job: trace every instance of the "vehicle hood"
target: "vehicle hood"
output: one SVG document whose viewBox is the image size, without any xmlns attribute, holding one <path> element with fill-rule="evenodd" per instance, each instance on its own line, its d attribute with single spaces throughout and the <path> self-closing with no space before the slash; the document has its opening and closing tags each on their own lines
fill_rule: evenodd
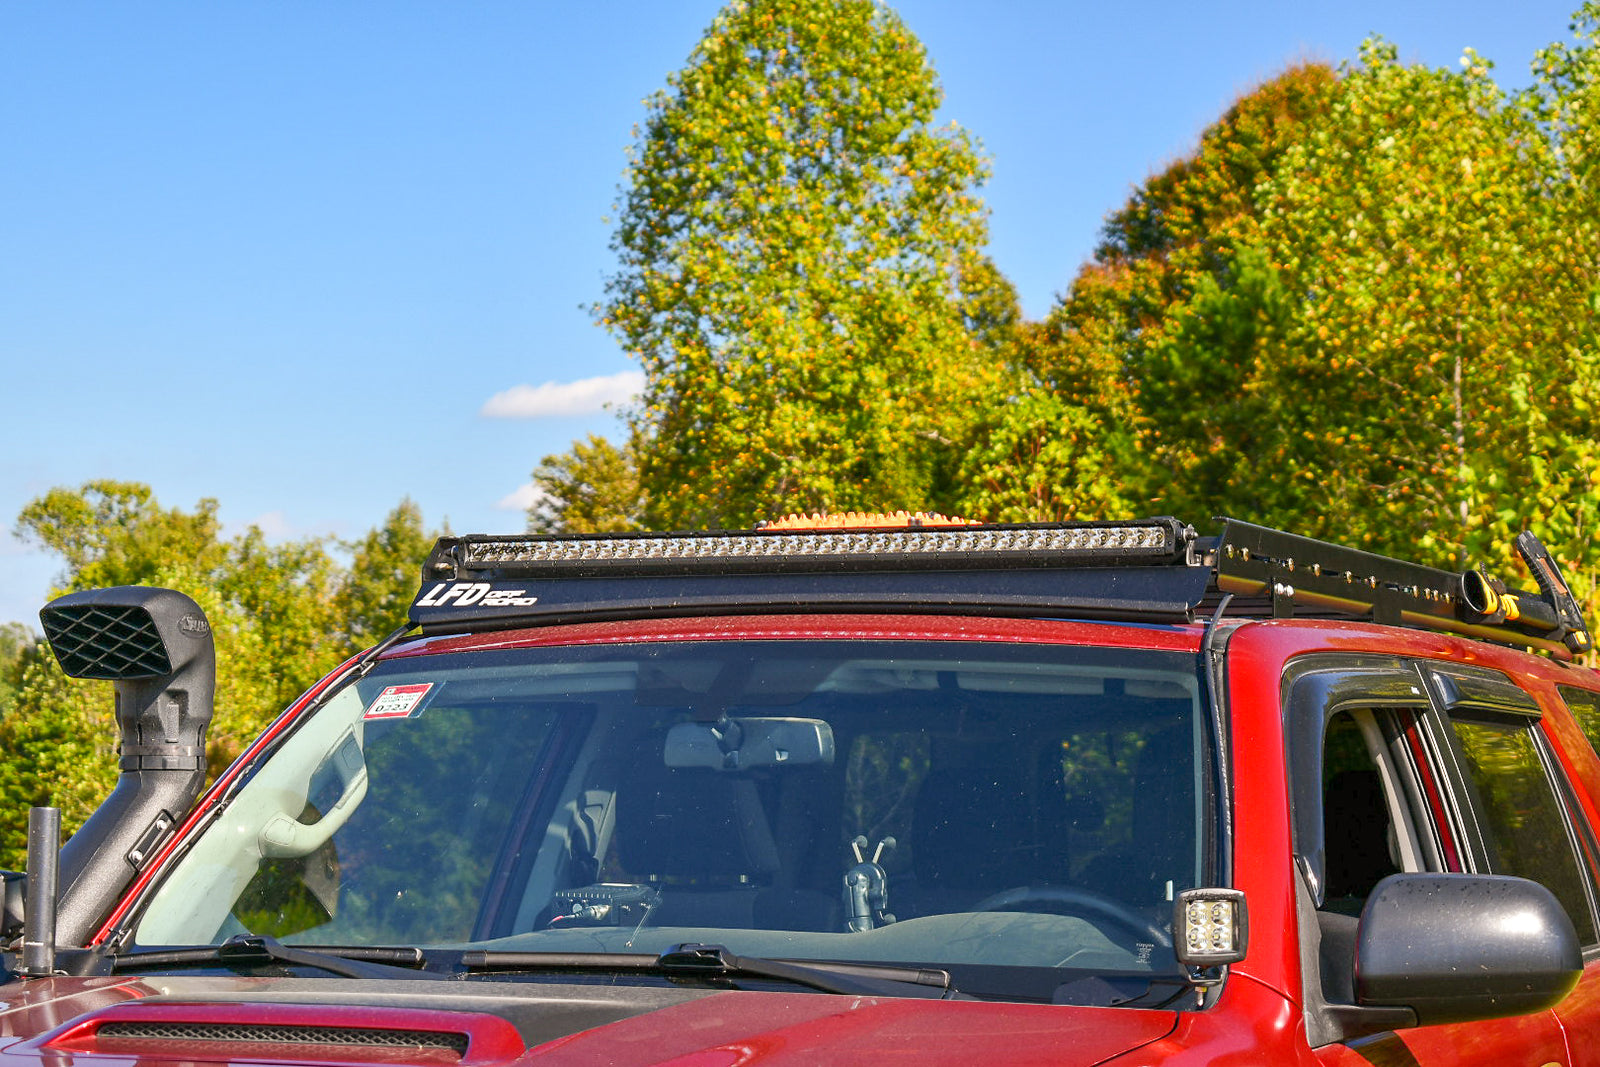
<svg viewBox="0 0 1600 1067">
<path fill-rule="evenodd" d="M 967 1064 L 996 1056 L 1015 1064 L 1092 1065 L 1171 1033 L 1177 1016 L 1171 1011 L 923 1000 L 653 986 L 163 976 L 138 978 L 61 978 L 12 982 L 0 987 L 0 1067 L 83 1067 L 164 1063 L 413 1064 L 489 1067 L 512 1063 L 729 1065 L 834 1062 L 914 1057 L 918 1063 Z"/>
</svg>

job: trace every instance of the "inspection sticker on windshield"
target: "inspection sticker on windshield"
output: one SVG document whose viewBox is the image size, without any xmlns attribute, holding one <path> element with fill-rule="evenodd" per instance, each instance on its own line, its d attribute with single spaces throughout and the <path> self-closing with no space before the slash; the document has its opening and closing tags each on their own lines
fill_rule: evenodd
<svg viewBox="0 0 1600 1067">
<path fill-rule="evenodd" d="M 388 686 L 384 688 L 364 713 L 363 718 L 368 720 L 406 718 L 419 713 L 425 698 L 434 687 L 433 683 Z"/>
</svg>

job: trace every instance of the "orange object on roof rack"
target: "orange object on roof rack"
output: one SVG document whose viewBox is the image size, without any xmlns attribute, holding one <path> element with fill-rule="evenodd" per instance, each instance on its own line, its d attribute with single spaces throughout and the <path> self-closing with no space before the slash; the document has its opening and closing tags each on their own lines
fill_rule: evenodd
<svg viewBox="0 0 1600 1067">
<path fill-rule="evenodd" d="M 818 512 L 809 515 L 791 514 L 777 520 L 756 524 L 756 530 L 767 530 L 873 529 L 903 527 L 935 527 L 981 525 L 980 521 L 928 512 L 910 512 L 902 510 L 891 513 L 877 512 L 849 512 L 833 514 Z"/>
</svg>

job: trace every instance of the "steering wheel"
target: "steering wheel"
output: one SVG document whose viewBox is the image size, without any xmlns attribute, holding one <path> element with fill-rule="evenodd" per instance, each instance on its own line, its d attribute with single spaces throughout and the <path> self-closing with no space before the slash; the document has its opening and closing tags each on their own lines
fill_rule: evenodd
<svg viewBox="0 0 1600 1067">
<path fill-rule="evenodd" d="M 1094 891 L 1072 886 L 1044 884 L 1014 887 L 989 896 L 971 907 L 971 911 L 996 911 L 1017 910 L 1021 905 L 1040 904 L 1056 905 L 1090 920 L 1105 919 L 1133 935 L 1136 942 L 1150 940 L 1156 947 L 1171 949 L 1172 942 L 1169 934 L 1122 902 Z"/>
</svg>

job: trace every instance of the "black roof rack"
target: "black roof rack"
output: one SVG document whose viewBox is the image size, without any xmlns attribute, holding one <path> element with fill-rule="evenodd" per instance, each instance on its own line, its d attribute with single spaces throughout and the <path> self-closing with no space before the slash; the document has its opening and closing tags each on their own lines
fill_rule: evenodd
<svg viewBox="0 0 1600 1067">
<path fill-rule="evenodd" d="M 1480 573 L 1455 574 L 1225 518 L 1219 538 L 1202 538 L 1187 524 L 1167 517 L 1125 522 L 972 525 L 541 536 L 441 537 L 428 558 L 410 617 L 428 633 L 456 632 L 595 619 L 758 612 L 871 611 L 990 614 L 1187 623 L 1229 594 L 1234 614 L 1352 618 L 1456 634 L 1538 649 L 1565 659 L 1590 648 L 1589 633 L 1557 567 L 1531 533 L 1518 538 L 1518 547 L 1541 584 L 1541 594 L 1519 593 Z"/>
</svg>

